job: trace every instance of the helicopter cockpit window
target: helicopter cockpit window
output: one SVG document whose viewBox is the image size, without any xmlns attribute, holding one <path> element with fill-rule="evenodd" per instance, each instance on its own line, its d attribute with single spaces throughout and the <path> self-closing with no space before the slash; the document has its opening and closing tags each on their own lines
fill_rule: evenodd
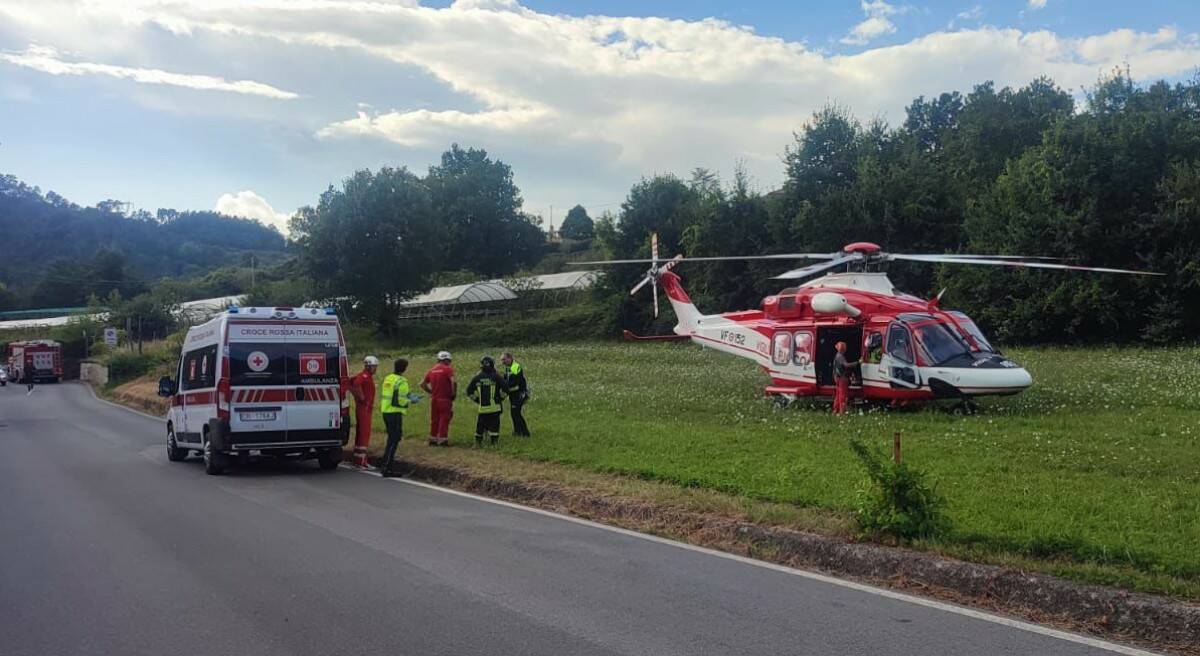
<svg viewBox="0 0 1200 656">
<path fill-rule="evenodd" d="M 775 333 L 773 337 L 773 362 L 778 365 L 785 365 L 790 363 L 792 359 L 793 342 L 792 333 L 784 331 Z"/>
<path fill-rule="evenodd" d="M 916 328 L 921 344 L 933 365 L 939 365 L 969 352 L 965 339 L 958 335 L 951 326 L 945 324 L 933 322 Z"/>
<path fill-rule="evenodd" d="M 887 353 L 898 360 L 911 364 L 915 362 L 911 336 L 907 328 L 900 325 L 892 325 L 888 331 Z"/>
<path fill-rule="evenodd" d="M 966 315 L 960 312 L 951 312 L 959 326 L 970 334 L 974 339 L 979 349 L 984 352 L 993 352 L 994 350 L 982 332 L 974 322 Z"/>
<path fill-rule="evenodd" d="M 792 294 L 787 296 L 780 296 L 778 306 L 780 311 L 785 311 L 794 309 L 796 305 L 796 297 Z"/>
</svg>

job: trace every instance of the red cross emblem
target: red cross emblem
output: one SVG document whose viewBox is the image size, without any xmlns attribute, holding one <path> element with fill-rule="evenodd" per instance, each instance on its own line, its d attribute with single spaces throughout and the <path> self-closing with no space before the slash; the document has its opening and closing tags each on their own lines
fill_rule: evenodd
<svg viewBox="0 0 1200 656">
<path fill-rule="evenodd" d="M 269 365 L 269 359 L 267 355 L 261 351 L 254 351 L 247 356 L 247 363 L 250 369 L 255 372 L 261 372 L 266 370 Z"/>
</svg>

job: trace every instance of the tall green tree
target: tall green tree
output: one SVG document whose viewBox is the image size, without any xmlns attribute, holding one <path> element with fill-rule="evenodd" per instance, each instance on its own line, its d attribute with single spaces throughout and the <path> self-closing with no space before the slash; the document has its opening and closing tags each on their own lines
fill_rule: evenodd
<svg viewBox="0 0 1200 656">
<path fill-rule="evenodd" d="M 385 167 L 377 172 L 362 169 L 344 180 L 340 189 L 330 188 L 322 194 L 316 206 L 302 208 L 290 223 L 291 232 L 299 252 L 299 267 L 313 283 L 314 290 L 325 299 L 347 299 L 343 305 L 353 313 L 375 323 L 381 330 L 390 331 L 394 326 L 399 303 L 428 289 L 434 274 L 444 261 L 447 226 L 435 213 L 429 191 L 419 178 L 406 169 Z"/>
<path fill-rule="evenodd" d="M 569 210 L 559 230 L 563 238 L 581 240 L 590 239 L 595 235 L 594 223 L 584 207 L 578 204 Z"/>
<path fill-rule="evenodd" d="M 1122 73 L 1102 81 L 1090 94 L 1085 112 L 1054 122 L 1037 144 L 1012 163 L 968 211 L 964 227 L 974 249 L 1060 257 L 1090 265 L 1153 270 L 1168 274 L 1167 278 L 949 270 L 943 275 L 958 300 L 1009 339 L 1027 341 L 1065 341 L 1184 337 L 1195 325 L 1195 253 L 1200 252 L 1200 225 L 1190 207 L 1196 191 L 1195 169 L 1200 159 L 1200 105 L 1196 83 L 1172 85 L 1160 82 L 1142 89 Z"/>
<path fill-rule="evenodd" d="M 468 269 L 487 277 L 498 277 L 535 264 L 543 252 L 545 235 L 534 219 L 522 212 L 522 198 L 514 181 L 511 167 L 501 161 L 491 159 L 485 150 L 472 148 L 465 150 L 455 144 L 442 155 L 440 165 L 430 167 L 425 180 L 431 199 L 433 212 L 448 228 L 445 269 Z"/>
</svg>

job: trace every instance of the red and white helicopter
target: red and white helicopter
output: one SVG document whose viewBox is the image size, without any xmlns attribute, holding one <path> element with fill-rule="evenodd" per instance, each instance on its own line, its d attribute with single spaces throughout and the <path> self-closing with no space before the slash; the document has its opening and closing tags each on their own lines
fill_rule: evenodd
<svg viewBox="0 0 1200 656">
<path fill-rule="evenodd" d="M 851 387 L 851 397 L 894 404 L 939 399 L 959 399 L 963 408 L 973 409 L 973 397 L 1018 394 L 1033 383 L 1027 370 L 996 351 L 973 321 L 965 313 L 939 308 L 940 296 L 928 301 L 897 290 L 878 265 L 898 260 L 922 262 L 1016 267 L 1142 275 L 1163 274 L 1053 263 L 1054 258 L 996 255 L 886 253 L 875 243 L 855 242 L 834 253 L 799 253 L 768 255 L 659 259 L 657 235 L 651 235 L 651 258 L 578 263 L 594 265 L 651 264 L 644 278 L 630 292 L 631 296 L 648 284 L 653 285 L 655 317 L 658 313 L 657 284 L 661 284 L 677 316 L 676 337 L 755 361 L 770 375 L 772 383 L 764 391 L 782 405 L 802 396 L 833 396 L 834 388 L 832 365 L 836 342 L 845 341 L 847 360 L 861 360 L 860 376 Z M 672 269 L 682 262 L 737 260 L 805 260 L 822 261 L 783 273 L 773 279 L 798 280 L 845 265 L 847 272 L 827 274 L 764 298 L 760 309 L 706 315 L 697 310 Z"/>
</svg>

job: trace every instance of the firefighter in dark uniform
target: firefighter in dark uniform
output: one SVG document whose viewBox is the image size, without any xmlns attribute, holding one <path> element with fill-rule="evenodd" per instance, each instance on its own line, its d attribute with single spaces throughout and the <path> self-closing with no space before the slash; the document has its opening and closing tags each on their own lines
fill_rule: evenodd
<svg viewBox="0 0 1200 656">
<path fill-rule="evenodd" d="M 523 407 L 529 396 L 528 385 L 522 365 L 515 361 L 511 353 L 506 352 L 502 354 L 501 361 L 505 377 L 506 389 L 509 398 L 514 434 L 520 437 L 530 437 L 529 429 L 523 415 Z"/>
<path fill-rule="evenodd" d="M 501 402 L 505 397 L 505 382 L 503 377 L 496 371 L 494 359 L 489 356 L 483 356 L 480 361 L 481 369 L 470 382 L 467 388 L 467 394 L 478 406 L 478 414 L 475 437 L 477 447 L 482 446 L 485 436 L 489 438 L 490 444 L 495 445 L 498 441 L 502 408 Z"/>
</svg>

